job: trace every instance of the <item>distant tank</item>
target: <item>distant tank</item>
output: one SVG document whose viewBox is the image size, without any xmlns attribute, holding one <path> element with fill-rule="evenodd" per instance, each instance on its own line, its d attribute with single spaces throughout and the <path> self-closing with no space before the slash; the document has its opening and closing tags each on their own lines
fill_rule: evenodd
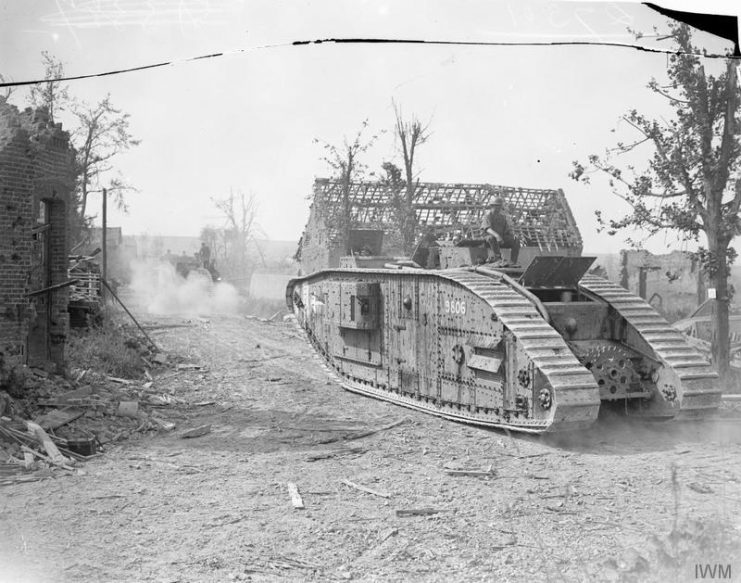
<svg viewBox="0 0 741 583">
<path fill-rule="evenodd" d="M 196 257 L 182 255 L 184 256 L 175 256 L 170 260 L 175 266 L 176 273 L 185 279 L 192 278 L 200 278 L 212 282 L 217 282 L 221 280 L 219 273 L 215 268 L 214 262 L 210 262 L 206 266 Z"/>
<path fill-rule="evenodd" d="M 355 230 L 356 238 L 377 243 L 370 253 L 340 258 L 340 264 L 292 280 L 287 287 L 287 303 L 316 351 L 349 390 L 461 422 L 534 433 L 585 428 L 596 420 L 602 403 L 616 403 L 629 415 L 660 419 L 700 417 L 718 408 L 720 397 L 717 375 L 703 356 L 647 302 L 615 284 L 587 272 L 595 258 L 581 256 L 581 239 L 563 192 L 554 190 L 512 189 L 482 185 L 421 185 L 415 204 L 418 222 L 427 234 L 412 258 L 392 257 L 383 252 L 382 230 Z M 520 266 L 495 267 L 487 263 L 487 250 L 475 231 L 491 196 L 504 196 L 522 247 Z M 436 207 L 425 195 L 448 194 Z M 322 181 L 319 188 L 333 188 L 333 182 Z"/>
</svg>

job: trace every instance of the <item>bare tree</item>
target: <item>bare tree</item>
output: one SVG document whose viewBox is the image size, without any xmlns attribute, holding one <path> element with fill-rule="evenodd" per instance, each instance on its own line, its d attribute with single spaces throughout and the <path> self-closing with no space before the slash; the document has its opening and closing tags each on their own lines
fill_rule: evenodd
<svg viewBox="0 0 741 583">
<path fill-rule="evenodd" d="M 637 138 L 629 143 L 620 142 L 603 156 L 591 155 L 586 165 L 575 162 L 571 177 L 584 182 L 589 182 L 589 174 L 597 172 L 606 176 L 614 192 L 629 204 L 630 212 L 622 218 L 605 220 L 598 212 L 600 223 L 611 235 L 628 228 L 638 228 L 651 235 L 666 230 L 674 231 L 687 240 L 707 244 L 694 254 L 715 286 L 717 304 L 713 350 L 719 371 L 724 374 L 729 370 L 729 304 L 731 292 L 728 282 L 730 265 L 737 253 L 729 244 L 741 231 L 741 191 L 739 127 L 740 97 L 733 59 L 728 57 L 726 71 L 716 76 L 707 74 L 699 56 L 700 52 L 692 43 L 690 28 L 683 24 L 671 23 L 666 38 L 676 43 L 677 49 L 668 59 L 667 82 L 662 84 L 653 78 L 647 86 L 651 91 L 667 100 L 675 115 L 673 119 L 653 119 L 633 109 L 622 119 L 636 132 Z M 648 169 L 640 171 L 628 164 L 616 165 L 614 156 L 636 151 L 641 147 L 651 147 Z"/>
<path fill-rule="evenodd" d="M 416 116 L 404 120 L 401 108 L 392 100 L 395 116 L 395 135 L 399 140 L 404 166 L 404 191 L 403 196 L 397 196 L 394 202 L 395 209 L 400 227 L 405 254 L 412 254 L 417 228 L 417 220 L 413 205 L 414 197 L 419 181 L 414 172 L 415 157 L 417 152 L 417 148 L 426 142 L 430 136 L 429 123 L 424 125 Z"/>
<path fill-rule="evenodd" d="M 67 86 L 59 80 L 64 77 L 64 68 L 62 62 L 57 59 L 47 51 L 42 51 L 42 62 L 44 66 L 44 83 L 33 85 L 30 91 L 29 98 L 31 106 L 35 108 L 42 107 L 46 108 L 51 121 L 55 120 L 56 115 L 65 109 L 71 101 L 69 95 Z"/>
<path fill-rule="evenodd" d="M 247 247 L 249 242 L 254 240 L 255 235 L 259 228 L 257 223 L 258 211 L 258 204 L 254 194 L 245 195 L 243 192 L 230 190 L 229 196 L 222 199 L 212 199 L 213 204 L 222 213 L 225 225 L 222 231 L 224 254 L 224 261 L 231 270 L 234 277 L 243 279 L 247 275 L 249 268 L 247 257 Z"/>
<path fill-rule="evenodd" d="M 352 225 L 352 203 L 350 196 L 352 182 L 362 176 L 367 167 L 359 158 L 378 140 L 379 134 L 372 135 L 369 139 L 363 136 L 368 127 L 369 123 L 367 119 L 362 122 L 360 128 L 352 141 L 348 141 L 347 137 L 344 138 L 342 146 L 336 146 L 315 138 L 314 143 L 321 144 L 325 151 L 323 159 L 332 170 L 333 177 L 341 182 L 341 203 L 339 209 L 334 209 L 327 205 L 321 210 L 325 215 L 329 226 L 338 230 L 341 238 L 341 246 L 345 254 L 350 254 L 350 232 Z M 321 205 L 321 200 L 316 202 Z"/>
</svg>

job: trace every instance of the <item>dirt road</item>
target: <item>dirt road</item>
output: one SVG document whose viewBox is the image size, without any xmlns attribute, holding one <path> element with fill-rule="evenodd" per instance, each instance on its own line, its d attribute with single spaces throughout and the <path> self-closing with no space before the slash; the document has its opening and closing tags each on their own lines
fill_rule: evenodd
<svg viewBox="0 0 741 583">
<path fill-rule="evenodd" d="M 715 572 L 741 581 L 741 426 L 740 422 L 634 424 L 609 419 L 587 433 L 547 438 L 525 437 L 464 426 L 346 392 L 329 378 L 291 322 L 268 323 L 239 316 L 217 316 L 151 332 L 160 346 L 206 368 L 165 373 L 155 379 L 154 387 L 185 402 L 160 408 L 159 415 L 175 423 L 177 429 L 109 447 L 103 456 L 84 464 L 78 474 L 0 488 L 0 580 L 11 582 L 68 582 L 379 581 L 698 581 L 698 567 L 723 567 Z M 182 440 L 179 431 L 210 423 L 211 434 Z M 294 508 L 287 484 L 295 483 L 305 508 Z M 157 318 L 158 323 L 183 323 L 183 318 Z"/>
</svg>

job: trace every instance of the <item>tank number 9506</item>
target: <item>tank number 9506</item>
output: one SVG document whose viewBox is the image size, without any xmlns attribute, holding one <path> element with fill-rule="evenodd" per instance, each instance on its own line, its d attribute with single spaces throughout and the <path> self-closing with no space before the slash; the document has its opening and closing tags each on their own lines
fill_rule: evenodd
<svg viewBox="0 0 741 583">
<path fill-rule="evenodd" d="M 462 315 L 466 313 L 466 302 L 459 300 L 445 300 L 445 312 L 447 313 L 458 314 Z"/>
</svg>

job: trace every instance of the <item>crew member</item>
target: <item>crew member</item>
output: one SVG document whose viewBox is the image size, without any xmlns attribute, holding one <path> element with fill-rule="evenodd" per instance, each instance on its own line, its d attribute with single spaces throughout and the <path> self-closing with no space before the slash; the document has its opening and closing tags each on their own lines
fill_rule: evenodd
<svg viewBox="0 0 741 583">
<path fill-rule="evenodd" d="M 201 247 L 198 253 L 199 258 L 201 263 L 201 266 L 206 269 L 209 269 L 210 265 L 210 261 L 211 253 L 210 247 L 204 242 L 202 242 Z"/>
<path fill-rule="evenodd" d="M 492 201 L 489 210 L 485 216 L 482 224 L 482 228 L 485 232 L 485 240 L 492 253 L 494 262 L 502 262 L 501 248 L 511 248 L 510 263 L 515 264 L 517 263 L 520 248 L 520 243 L 514 235 L 510 217 L 502 211 L 504 202 L 502 198 L 498 196 Z"/>
</svg>

